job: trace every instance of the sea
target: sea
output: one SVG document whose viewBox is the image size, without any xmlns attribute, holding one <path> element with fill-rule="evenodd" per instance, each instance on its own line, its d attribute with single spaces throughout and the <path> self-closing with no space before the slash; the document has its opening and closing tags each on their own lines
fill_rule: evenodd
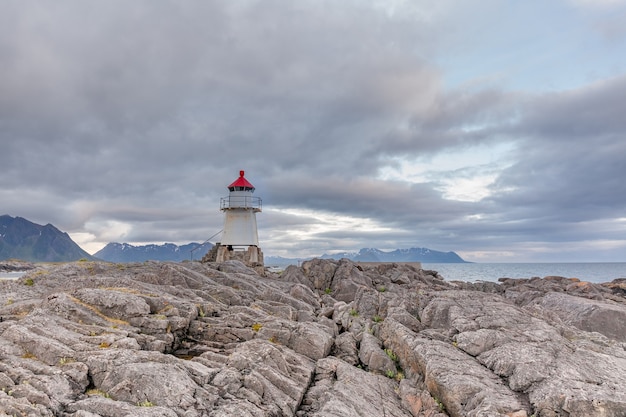
<svg viewBox="0 0 626 417">
<path fill-rule="evenodd" d="M 455 280 L 472 282 L 485 281 L 497 282 L 499 278 L 527 278 L 553 276 L 560 276 L 570 278 L 577 278 L 581 280 L 596 283 L 609 282 L 618 278 L 626 278 L 626 262 L 622 263 L 422 263 L 422 268 L 437 271 L 446 280 L 451 281 Z M 9 273 L 0 273 L 0 279 L 15 280 L 27 272 L 11 272 Z"/>
<path fill-rule="evenodd" d="M 18 272 L 0 272 L 0 280 L 4 279 L 7 280 L 14 280 L 20 277 L 26 273 L 26 271 L 20 271 Z"/>
<path fill-rule="evenodd" d="M 626 278 L 626 261 L 617 263 L 422 263 L 422 268 L 437 271 L 447 281 L 455 280 L 472 282 L 483 281 L 497 282 L 499 278 L 527 278 L 553 276 L 559 276 L 569 278 L 577 278 L 581 280 L 596 283 L 609 282 L 618 278 Z"/>
</svg>

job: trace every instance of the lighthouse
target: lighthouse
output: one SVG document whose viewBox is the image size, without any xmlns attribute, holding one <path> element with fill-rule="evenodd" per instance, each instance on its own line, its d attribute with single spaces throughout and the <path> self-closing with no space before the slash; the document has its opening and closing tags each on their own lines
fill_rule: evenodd
<svg viewBox="0 0 626 417">
<path fill-rule="evenodd" d="M 224 213 L 224 224 L 221 242 L 216 245 L 217 249 L 209 252 L 208 257 L 213 251 L 212 261 L 222 262 L 232 259 L 240 260 L 249 266 L 263 266 L 263 255 L 259 247 L 256 217 L 256 213 L 261 212 L 262 206 L 262 198 L 253 196 L 255 188 L 244 176 L 245 172 L 241 170 L 237 179 L 228 186 L 229 196 L 220 198 L 220 208 Z"/>
</svg>

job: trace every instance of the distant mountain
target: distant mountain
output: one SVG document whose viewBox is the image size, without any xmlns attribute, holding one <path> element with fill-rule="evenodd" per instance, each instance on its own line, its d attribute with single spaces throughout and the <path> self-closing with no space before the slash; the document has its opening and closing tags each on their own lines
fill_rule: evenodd
<svg viewBox="0 0 626 417">
<path fill-rule="evenodd" d="M 357 252 L 345 252 L 330 254 L 325 254 L 320 257 L 324 259 L 336 259 L 347 258 L 359 262 L 411 262 L 434 263 L 467 263 L 459 255 L 454 252 L 442 252 L 425 248 L 396 249 L 395 251 L 386 252 L 373 248 L 364 248 Z"/>
<path fill-rule="evenodd" d="M 32 262 L 67 262 L 82 259 L 95 259 L 82 249 L 65 233 L 48 223 L 44 226 L 33 223 L 21 217 L 13 217 L 3 214 L 0 218 L 0 260 L 13 259 L 19 259 Z"/>
<path fill-rule="evenodd" d="M 178 262 L 192 259 L 191 252 L 193 249 L 193 260 L 200 260 L 214 245 L 210 243 L 201 244 L 193 242 L 188 244 L 180 246 L 172 243 L 167 243 L 160 245 L 153 244 L 138 246 L 131 245 L 126 243 L 109 243 L 102 249 L 93 255 L 100 259 L 111 262 L 127 263 L 134 262 L 143 262 L 148 260 L 165 261 L 173 261 Z"/>
<path fill-rule="evenodd" d="M 285 267 L 289 265 L 298 265 L 302 262 L 312 258 L 286 258 L 279 256 L 264 256 L 264 263 L 266 267 L 273 267 L 271 266 L 280 267 Z"/>
<path fill-rule="evenodd" d="M 319 257 L 325 259 L 336 259 L 347 258 L 357 262 L 411 262 L 434 263 L 468 263 L 454 252 L 442 252 L 424 248 L 397 249 L 393 251 L 387 252 L 372 248 L 364 248 L 357 252 L 343 252 L 331 254 L 325 254 Z M 278 256 L 264 256 L 265 266 L 271 266 L 284 267 L 290 265 L 296 265 L 313 258 L 286 258 Z"/>
</svg>

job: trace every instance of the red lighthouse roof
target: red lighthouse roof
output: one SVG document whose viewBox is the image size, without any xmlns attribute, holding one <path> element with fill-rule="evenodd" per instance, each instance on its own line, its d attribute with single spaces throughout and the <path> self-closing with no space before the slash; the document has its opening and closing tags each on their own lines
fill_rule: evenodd
<svg viewBox="0 0 626 417">
<path fill-rule="evenodd" d="M 255 187 L 244 177 L 244 172 L 242 169 L 240 172 L 240 176 L 237 180 L 230 184 L 227 188 L 231 191 L 254 191 Z"/>
</svg>

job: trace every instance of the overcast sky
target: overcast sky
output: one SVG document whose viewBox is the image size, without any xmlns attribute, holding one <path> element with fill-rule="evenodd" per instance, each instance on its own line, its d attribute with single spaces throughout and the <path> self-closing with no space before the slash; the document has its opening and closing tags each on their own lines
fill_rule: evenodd
<svg viewBox="0 0 626 417">
<path fill-rule="evenodd" d="M 148 243 L 204 241 L 223 228 L 219 200 L 242 168 L 263 201 L 263 212 L 257 215 L 260 243 L 265 255 L 305 256 L 370 247 L 386 250 L 415 247 L 457 252 L 466 260 L 484 262 L 626 261 L 626 0 L 301 0 L 295 1 L 171 0 L 74 0 L 40 1 L 0 0 L 0 213 L 23 217 L 40 224 L 52 223 L 92 254 L 109 242 Z"/>
</svg>

